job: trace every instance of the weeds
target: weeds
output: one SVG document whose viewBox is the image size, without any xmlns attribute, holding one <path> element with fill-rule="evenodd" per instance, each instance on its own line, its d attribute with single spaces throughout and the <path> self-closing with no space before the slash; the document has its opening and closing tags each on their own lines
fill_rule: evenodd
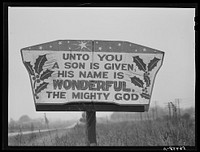
<svg viewBox="0 0 200 152">
<path fill-rule="evenodd" d="M 174 146 L 195 146 L 195 127 L 193 122 L 189 122 L 181 120 L 176 121 L 176 123 L 171 121 L 164 121 L 148 120 L 146 121 L 128 122 L 124 122 L 101 124 L 97 124 L 96 128 L 97 144 L 99 146 Z M 23 145 L 27 145 L 27 139 L 29 139 L 29 145 L 35 146 L 39 145 L 48 146 L 84 146 L 86 145 L 85 141 L 86 137 L 85 130 L 85 125 L 78 125 L 73 128 L 69 130 L 60 130 L 52 131 L 50 136 L 50 132 L 39 132 L 38 136 L 34 133 L 27 135 L 23 135 L 22 132 L 16 136 L 10 140 L 11 145 L 15 145 L 19 146 Z"/>
</svg>

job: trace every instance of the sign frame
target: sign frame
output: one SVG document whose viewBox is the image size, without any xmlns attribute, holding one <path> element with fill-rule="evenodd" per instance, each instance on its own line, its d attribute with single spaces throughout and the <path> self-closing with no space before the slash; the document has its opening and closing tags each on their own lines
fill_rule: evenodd
<svg viewBox="0 0 200 152">
<path fill-rule="evenodd" d="M 33 97 L 34 99 L 34 100 L 36 111 L 114 111 L 133 112 L 143 112 L 148 111 L 151 99 L 150 97 L 149 102 L 149 104 L 124 104 L 124 105 L 116 103 L 108 103 L 100 101 L 96 102 L 91 101 L 91 102 L 80 101 L 78 102 L 60 103 L 37 103 L 35 102 L 35 98 Z M 163 63 L 164 56 L 164 52 L 157 50 L 156 49 L 157 53 L 162 53 L 162 58 L 161 63 L 156 72 L 152 80 L 152 87 L 150 95 L 152 93 L 155 81 L 156 76 L 161 67 Z M 23 51 L 30 47 L 27 47 L 20 50 L 23 63 L 24 63 L 23 52 L 21 51 Z M 91 40 L 85 40 L 88 41 L 92 41 L 92 52 L 96 52 L 94 50 L 94 43 L 97 41 Z M 49 43 L 56 42 L 60 42 L 64 40 L 56 40 L 58 41 L 47 42 Z M 32 83 L 31 84 L 32 93 L 34 97 L 34 95 Z M 29 73 L 30 82 L 31 81 L 31 77 Z M 34 45 L 37 46 L 43 45 L 41 44 L 39 45 Z M 141 45 L 137 45 L 141 47 L 142 47 Z M 144 47 L 147 48 L 149 47 L 142 46 Z M 114 41 L 109 41 L 112 42 L 116 42 Z M 120 41 L 118 42 L 122 42 L 124 41 Z M 153 49 L 151 48 L 149 48 L 149 49 Z"/>
</svg>

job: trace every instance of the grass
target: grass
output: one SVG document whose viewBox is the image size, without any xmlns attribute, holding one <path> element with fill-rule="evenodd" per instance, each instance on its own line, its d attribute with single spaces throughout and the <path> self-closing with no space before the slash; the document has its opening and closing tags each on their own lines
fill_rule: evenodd
<svg viewBox="0 0 200 152">
<path fill-rule="evenodd" d="M 97 124 L 96 128 L 97 144 L 99 146 L 195 146 L 195 127 L 193 121 L 187 122 L 182 120 L 173 122 L 174 121 L 168 121 L 162 120 L 158 121 L 146 120 L 148 121 L 126 122 L 115 122 L 117 123 L 112 122 L 105 124 Z M 20 134 L 14 137 L 9 138 L 9 145 L 13 145 L 20 146 L 24 145 L 29 146 L 85 146 L 86 142 L 85 125 L 79 125 L 69 130 L 60 130 L 52 131 L 50 137 L 49 132 L 43 132 L 26 135 Z"/>
</svg>

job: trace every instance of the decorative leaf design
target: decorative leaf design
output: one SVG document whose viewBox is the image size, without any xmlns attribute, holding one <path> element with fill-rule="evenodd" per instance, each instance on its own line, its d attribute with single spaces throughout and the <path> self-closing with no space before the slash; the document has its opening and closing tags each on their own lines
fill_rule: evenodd
<svg viewBox="0 0 200 152">
<path fill-rule="evenodd" d="M 37 94 L 46 88 L 49 83 L 45 82 L 44 82 L 38 86 L 35 91 L 36 95 Z"/>
<path fill-rule="evenodd" d="M 24 62 L 24 64 L 28 71 L 30 75 L 35 75 L 31 64 L 29 63 L 31 62 Z"/>
<path fill-rule="evenodd" d="M 51 71 L 48 69 L 42 73 L 40 79 L 41 80 L 48 79 L 54 71 Z"/>
<path fill-rule="evenodd" d="M 144 83 L 141 79 L 136 77 L 136 76 L 132 77 L 131 78 L 131 84 L 132 82 L 135 86 L 142 87 L 143 87 Z"/>
<path fill-rule="evenodd" d="M 150 71 L 155 67 L 157 66 L 158 61 L 160 61 L 160 59 L 155 57 L 150 61 L 150 63 L 148 65 L 148 71 Z"/>
<path fill-rule="evenodd" d="M 149 99 L 150 99 L 150 95 L 145 93 L 141 93 L 143 94 L 140 94 L 142 98 Z"/>
<path fill-rule="evenodd" d="M 46 54 L 45 55 L 41 55 L 36 59 L 35 66 L 34 68 L 36 73 L 39 74 L 40 74 L 40 73 L 42 70 L 42 68 L 45 62 L 47 61 Z"/>
<path fill-rule="evenodd" d="M 146 83 L 146 87 L 149 87 L 150 85 L 150 80 L 149 76 L 144 73 L 144 80 Z"/>
<path fill-rule="evenodd" d="M 135 56 L 134 58 L 133 56 L 133 61 L 135 62 L 137 67 L 138 67 L 139 70 L 146 71 L 146 65 L 143 61 L 139 56 Z"/>
</svg>

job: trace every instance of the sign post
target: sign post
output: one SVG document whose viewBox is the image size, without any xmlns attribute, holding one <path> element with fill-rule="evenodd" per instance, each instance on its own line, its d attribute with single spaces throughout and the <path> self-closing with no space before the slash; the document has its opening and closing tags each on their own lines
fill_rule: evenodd
<svg viewBox="0 0 200 152">
<path fill-rule="evenodd" d="M 87 142 L 87 146 L 95 146 L 97 145 L 96 136 L 96 111 L 86 111 L 86 134 Z"/>
<path fill-rule="evenodd" d="M 113 111 L 136 112 L 143 112 L 148 111 L 155 79 L 157 73 L 162 65 L 164 56 L 164 52 L 144 46 L 125 41 L 113 41 L 91 40 L 59 40 L 28 47 L 21 49 L 22 60 L 28 72 L 30 79 L 36 111 L 86 111 L 86 123 L 87 129 L 88 145 L 96 145 L 96 111 Z"/>
</svg>

